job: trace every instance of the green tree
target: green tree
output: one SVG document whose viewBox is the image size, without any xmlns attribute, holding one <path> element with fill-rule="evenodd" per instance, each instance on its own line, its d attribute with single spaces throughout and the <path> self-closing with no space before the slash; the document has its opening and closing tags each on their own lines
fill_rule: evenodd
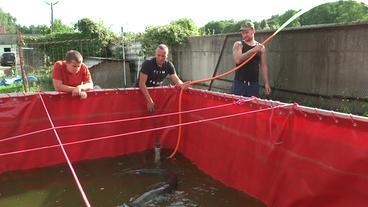
<svg viewBox="0 0 368 207">
<path fill-rule="evenodd" d="M 268 19 L 262 20 L 260 23 L 260 29 L 277 29 L 283 24 L 287 21 L 294 15 L 298 12 L 295 10 L 289 10 L 280 15 L 273 15 Z M 293 21 L 286 27 L 298 27 L 301 25 L 299 21 L 299 19 L 297 19 Z"/>
<path fill-rule="evenodd" d="M 46 25 L 36 25 L 38 26 L 32 25 L 28 27 L 26 26 L 17 25 L 18 28 L 22 34 L 40 34 L 44 35 L 49 34 L 51 33 L 51 29 Z"/>
<path fill-rule="evenodd" d="M 239 32 L 240 26 L 242 22 L 247 21 L 252 21 L 250 20 L 247 19 L 239 21 L 229 20 L 212 21 L 208 23 L 203 27 L 201 29 L 202 33 L 207 34 L 213 34 L 230 33 Z M 257 28 L 259 27 L 259 23 L 256 23 L 255 21 L 255 27 Z"/>
<path fill-rule="evenodd" d="M 104 26 L 103 22 L 96 23 L 91 20 L 87 18 L 83 18 L 76 23 L 74 27 L 81 33 L 84 38 L 92 39 L 94 43 L 94 47 L 99 48 L 100 48 L 100 51 L 98 51 L 98 54 L 102 55 L 102 51 L 106 53 L 106 56 L 110 57 L 112 54 L 109 48 L 113 43 L 117 41 L 117 36 L 109 29 Z"/>
<path fill-rule="evenodd" d="M 270 29 L 276 29 L 280 27 L 281 25 L 279 21 L 279 17 L 281 16 L 277 15 L 272 15 L 271 18 L 267 19 L 267 23 Z"/>
<path fill-rule="evenodd" d="M 364 21 L 368 21 L 368 6 L 365 4 L 352 1 L 349 1 L 345 2 L 341 2 L 337 7 L 337 11 L 340 15 L 336 18 L 337 22 L 337 23 L 352 22 Z"/>
<path fill-rule="evenodd" d="M 17 26 L 19 30 L 20 30 L 22 34 L 40 34 L 44 35 L 53 34 L 72 33 L 74 32 L 74 28 L 67 25 L 63 23 L 62 22 L 60 19 L 55 19 L 57 20 L 54 20 L 53 28 L 49 27 L 46 25 L 32 25 L 28 27 L 19 25 Z"/>
<path fill-rule="evenodd" d="M 196 34 L 198 34 L 198 29 L 196 25 L 193 20 L 187 18 L 183 18 L 175 21 L 172 21 L 170 24 L 176 25 L 183 29 L 184 30 L 188 32 L 189 31 L 190 33 L 194 31 L 195 31 Z"/>
<path fill-rule="evenodd" d="M 4 27 L 6 31 L 6 32 L 11 33 L 16 33 L 16 18 L 12 17 L 10 14 L 5 12 L 0 8 L 0 26 Z"/>
<path fill-rule="evenodd" d="M 80 20 L 74 25 L 75 30 L 76 29 L 84 35 L 92 38 L 95 37 L 97 38 L 99 36 L 99 32 L 97 24 L 91 20 L 87 18 L 84 18 Z"/>
<path fill-rule="evenodd" d="M 239 32 L 240 27 L 242 22 L 247 21 L 251 21 L 249 20 L 240 20 L 242 21 L 237 21 L 236 23 L 235 20 L 233 24 L 231 24 L 227 25 L 225 29 L 224 28 L 224 33 L 230 33 Z"/>
<path fill-rule="evenodd" d="M 262 20 L 260 24 L 260 28 L 266 30 L 270 29 L 269 24 L 268 26 L 267 20 Z"/>
<path fill-rule="evenodd" d="M 261 30 L 262 29 L 261 26 L 261 22 L 256 22 L 258 21 L 254 22 L 253 22 L 256 30 Z"/>
<path fill-rule="evenodd" d="M 154 55 L 154 50 L 157 46 L 159 44 L 163 43 L 167 45 L 171 48 L 178 45 L 185 43 L 191 35 L 192 36 L 199 35 L 199 30 L 193 21 L 190 19 L 183 18 L 185 19 L 181 19 L 174 21 L 167 25 L 151 27 L 152 26 L 146 27 L 145 31 L 142 37 L 142 44 L 145 55 Z"/>
<path fill-rule="evenodd" d="M 66 51 L 71 49 L 80 51 L 84 56 L 88 56 L 111 57 L 112 53 L 110 50 L 110 46 L 113 45 L 117 37 L 115 35 L 112 31 L 104 27 L 102 23 L 96 23 L 91 20 L 87 19 L 82 19 L 75 25 L 76 31 L 66 26 L 60 22 L 56 21 L 56 27 L 54 32 L 40 37 L 27 37 L 26 41 L 30 47 L 37 47 L 50 57 L 50 62 L 54 62 L 57 60 L 63 59 Z"/>
<path fill-rule="evenodd" d="M 350 1 L 341 1 L 323 4 L 311 10 L 304 14 L 300 17 L 300 21 L 301 25 L 323 24 L 334 23 L 346 23 L 362 21 L 368 21 L 368 7 L 363 3 L 357 3 L 359 2 L 348 0 Z"/>
<path fill-rule="evenodd" d="M 360 22 L 358 21 L 367 22 L 368 20 L 368 8 L 366 4 L 357 2 L 352 0 L 340 0 L 340 1 L 329 3 L 323 4 L 309 11 L 289 24 L 287 27 L 298 27 L 302 25 L 322 24 L 333 23 L 341 23 Z M 250 21 L 248 20 L 244 20 L 236 22 L 233 20 L 222 20 L 220 21 L 211 21 L 201 28 L 202 33 L 207 34 L 215 34 L 235 32 L 239 32 L 240 23 L 244 21 Z M 298 12 L 295 10 L 289 10 L 280 15 L 273 15 L 269 18 L 263 20 L 259 22 L 254 22 L 256 30 L 263 29 L 277 29 L 289 19 Z"/>
<path fill-rule="evenodd" d="M 52 33 L 73 33 L 74 31 L 75 30 L 71 27 L 62 23 L 63 22 L 59 19 L 55 19 L 53 24 Z"/>
<path fill-rule="evenodd" d="M 289 10 L 287 11 L 278 17 L 278 22 L 280 26 L 290 19 L 291 17 L 295 15 L 298 11 L 294 10 Z M 289 27 L 300 27 L 301 25 L 298 17 L 297 19 L 296 19 L 286 26 Z"/>
<path fill-rule="evenodd" d="M 230 25 L 234 24 L 234 20 L 222 20 L 220 21 L 212 21 L 208 23 L 201 28 L 201 31 L 205 34 L 216 34 L 225 33 L 226 29 L 228 29 Z"/>
</svg>

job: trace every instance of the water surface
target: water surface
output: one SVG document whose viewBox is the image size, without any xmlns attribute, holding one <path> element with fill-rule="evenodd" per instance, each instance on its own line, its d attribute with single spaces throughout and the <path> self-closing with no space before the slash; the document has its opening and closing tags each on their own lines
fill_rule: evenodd
<svg viewBox="0 0 368 207">
<path fill-rule="evenodd" d="M 151 150 L 125 156 L 86 161 L 75 163 L 73 165 L 89 200 L 93 207 L 103 207 L 132 206 L 132 202 L 144 193 L 153 189 L 160 185 L 165 179 L 159 176 L 150 176 L 134 175 L 129 173 L 131 170 L 160 168 L 165 169 L 176 174 L 178 179 L 178 186 L 176 190 L 171 193 L 160 195 L 140 206 L 155 207 L 161 206 L 176 207 L 197 207 L 201 206 L 206 207 L 262 207 L 266 206 L 259 201 L 241 192 L 226 186 L 208 176 L 202 172 L 194 165 L 190 161 L 179 154 L 173 160 L 162 159 L 160 165 L 155 164 L 153 160 L 154 152 Z M 0 206 L 33 207 L 76 207 L 85 206 L 67 165 L 61 165 L 53 167 L 23 171 L 9 172 L 0 175 Z"/>
</svg>

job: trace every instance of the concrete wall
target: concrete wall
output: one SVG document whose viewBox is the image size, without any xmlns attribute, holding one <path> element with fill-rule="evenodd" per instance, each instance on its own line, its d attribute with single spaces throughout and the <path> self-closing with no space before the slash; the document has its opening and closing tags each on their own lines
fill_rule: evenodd
<svg viewBox="0 0 368 207">
<path fill-rule="evenodd" d="M 96 65 L 93 66 L 89 68 L 91 73 L 92 78 L 95 85 L 99 85 L 102 88 L 120 88 L 124 87 L 124 81 L 123 62 L 119 60 L 103 60 L 100 64 Z M 136 75 L 131 73 L 129 68 L 129 64 L 126 62 L 125 66 L 127 78 L 127 85 L 128 87 L 132 85 L 134 80 L 131 77 L 131 75 Z"/>
<path fill-rule="evenodd" d="M 215 36 L 194 37 L 189 40 L 189 44 L 185 47 L 175 48 L 173 58 L 174 63 L 176 67 L 181 78 L 187 80 L 194 80 L 206 78 L 211 77 L 217 61 L 225 36 L 221 35 Z M 222 62 L 226 62 L 228 65 L 232 65 L 230 60 L 225 54 L 226 58 L 222 58 Z"/>
<path fill-rule="evenodd" d="M 293 29 L 285 29 L 272 39 L 267 46 L 267 60 L 269 68 L 270 83 L 274 90 L 274 94 L 278 92 L 280 96 L 290 96 L 290 94 L 299 94 L 310 97 L 311 100 L 316 97 L 321 97 L 336 99 L 343 97 L 364 99 L 368 99 L 367 77 L 368 79 L 368 24 L 349 24 L 345 25 L 337 25 L 315 26 Z M 219 57 L 221 48 L 225 41 L 224 53 L 219 64 L 218 75 L 235 67 L 232 58 L 232 47 L 234 42 L 241 39 L 241 33 L 237 34 L 221 35 L 191 38 L 187 46 L 176 48 L 174 63 L 179 70 L 179 74 L 183 80 L 194 80 L 211 77 Z M 230 92 L 231 82 L 233 78 L 233 73 L 222 80 L 215 81 L 213 86 L 219 91 Z M 260 43 L 273 33 L 273 31 L 261 31 L 256 33 L 256 38 Z"/>
</svg>

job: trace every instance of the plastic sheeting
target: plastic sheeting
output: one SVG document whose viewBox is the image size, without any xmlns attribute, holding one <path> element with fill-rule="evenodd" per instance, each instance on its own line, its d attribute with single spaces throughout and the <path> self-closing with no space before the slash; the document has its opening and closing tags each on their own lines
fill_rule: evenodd
<svg viewBox="0 0 368 207">
<path fill-rule="evenodd" d="M 269 206 L 281 207 L 288 206 L 332 206 L 336 207 L 355 206 L 368 206 L 368 121 L 364 118 L 359 118 L 317 110 L 309 110 L 298 106 L 260 100 L 244 101 L 232 96 L 189 89 L 184 92 L 183 101 L 184 111 L 195 109 L 204 109 L 197 111 L 183 114 L 183 133 L 179 152 L 191 160 L 203 171 L 227 185 L 245 192 L 261 200 Z M 152 149 L 156 139 L 160 140 L 165 148 L 173 148 L 176 142 L 178 126 L 178 90 L 174 88 L 159 88 L 150 90 L 158 109 L 156 113 L 151 114 L 146 111 L 144 98 L 138 89 L 93 91 L 88 93 L 88 99 L 84 100 L 65 94 L 41 94 L 48 111 L 69 157 L 73 161 L 115 156 Z M 38 94 L 4 96 L 0 98 L 0 173 L 15 170 L 43 167 L 66 162 Z M 220 105 L 224 107 L 208 109 L 205 108 Z M 175 115 L 156 116 L 172 112 Z"/>
</svg>

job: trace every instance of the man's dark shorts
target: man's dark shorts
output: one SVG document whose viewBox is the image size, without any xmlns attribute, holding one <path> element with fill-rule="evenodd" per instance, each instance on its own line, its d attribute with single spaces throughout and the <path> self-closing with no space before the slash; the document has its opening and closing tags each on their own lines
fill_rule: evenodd
<svg viewBox="0 0 368 207">
<path fill-rule="evenodd" d="M 256 96 L 254 97 L 259 97 L 259 86 L 258 82 L 241 81 L 235 80 L 233 82 L 232 88 L 232 92 L 234 95 L 238 95 L 247 97 Z"/>
</svg>

